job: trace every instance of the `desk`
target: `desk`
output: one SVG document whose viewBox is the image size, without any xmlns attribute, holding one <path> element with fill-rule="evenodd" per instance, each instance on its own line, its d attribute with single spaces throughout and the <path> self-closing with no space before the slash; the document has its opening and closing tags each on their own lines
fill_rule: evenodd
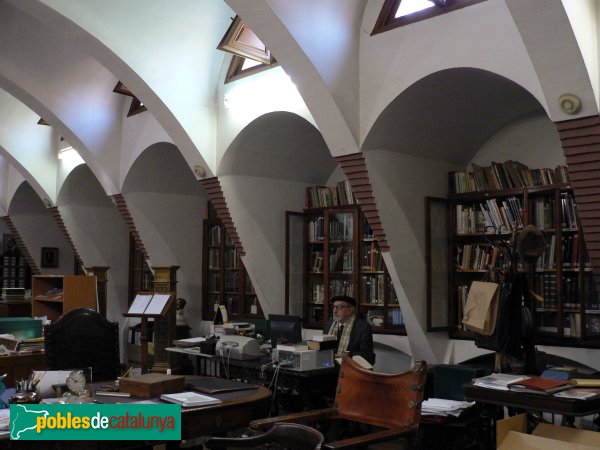
<svg viewBox="0 0 600 450">
<path fill-rule="evenodd" d="M 267 411 L 266 404 L 271 395 L 271 391 L 263 387 L 256 389 L 244 390 L 211 395 L 222 400 L 221 404 L 198 407 L 182 408 L 181 422 L 182 432 L 182 440 L 212 434 L 222 433 L 230 429 L 246 426 L 252 420 L 265 417 Z M 77 449 L 95 450 L 106 449 L 139 448 L 151 447 L 153 443 L 143 443 L 132 441 L 51 441 L 46 442 L 36 441 L 9 441 L 0 444 L 1 449 L 6 443 L 10 449 L 52 449 L 56 450 Z M 102 396 L 102 403 L 127 403 L 136 401 L 136 398 L 111 397 Z M 179 441 L 168 441 L 167 448 L 179 448 Z"/>
<path fill-rule="evenodd" d="M 545 412 L 567 416 L 585 416 L 600 413 L 600 396 L 593 397 L 586 400 L 571 399 L 538 394 L 489 389 L 467 383 L 464 387 L 465 400 L 478 402 L 488 406 L 482 414 L 487 421 L 487 429 L 482 430 L 485 435 L 485 442 L 486 448 L 495 448 L 495 421 L 504 415 L 497 410 L 504 406 L 524 410 Z M 489 407 L 495 407 L 496 411 Z"/>
<path fill-rule="evenodd" d="M 260 359 L 238 360 L 219 356 L 203 354 L 189 349 L 167 348 L 167 350 L 187 354 L 196 357 L 195 373 L 199 375 L 222 376 L 227 376 L 231 379 L 239 379 L 256 384 L 269 386 L 276 370 L 271 366 L 264 366 L 271 361 L 271 357 L 266 355 Z M 303 371 L 293 370 L 285 367 L 280 369 L 277 379 L 277 384 L 280 389 L 291 391 L 296 391 L 300 405 L 300 409 L 312 409 L 326 406 L 322 404 L 317 404 L 317 400 L 322 400 L 323 396 L 334 397 L 338 379 L 339 369 L 338 365 L 327 368 L 322 368 Z M 299 409 L 287 407 L 286 409 Z"/>
</svg>

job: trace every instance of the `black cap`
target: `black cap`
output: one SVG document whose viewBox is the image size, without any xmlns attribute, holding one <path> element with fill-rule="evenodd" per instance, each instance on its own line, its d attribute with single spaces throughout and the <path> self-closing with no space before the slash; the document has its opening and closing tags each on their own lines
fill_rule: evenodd
<svg viewBox="0 0 600 450">
<path fill-rule="evenodd" d="M 330 299 L 330 303 L 332 304 L 337 301 L 343 301 L 349 304 L 354 307 L 356 307 L 356 300 L 353 298 L 349 296 L 345 295 L 337 295 L 339 296 L 335 296 Z"/>
</svg>

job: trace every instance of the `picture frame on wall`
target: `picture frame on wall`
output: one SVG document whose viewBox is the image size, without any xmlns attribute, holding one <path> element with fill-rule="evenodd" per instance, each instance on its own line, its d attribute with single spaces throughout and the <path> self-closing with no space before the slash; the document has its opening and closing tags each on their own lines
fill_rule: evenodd
<svg viewBox="0 0 600 450">
<path fill-rule="evenodd" d="M 41 267 L 46 268 L 58 268 L 58 258 L 59 256 L 58 252 L 58 248 L 54 247 L 42 247 L 41 254 Z"/>
</svg>

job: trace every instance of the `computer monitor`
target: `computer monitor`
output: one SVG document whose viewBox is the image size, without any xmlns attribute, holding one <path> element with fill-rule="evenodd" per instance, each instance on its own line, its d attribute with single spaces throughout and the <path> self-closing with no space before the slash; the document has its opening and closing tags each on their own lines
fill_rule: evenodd
<svg viewBox="0 0 600 450">
<path fill-rule="evenodd" d="M 301 318 L 298 316 L 274 314 L 269 314 L 269 318 L 268 322 L 269 326 L 269 336 L 271 340 L 271 344 L 273 345 L 285 343 L 296 343 L 302 341 L 301 324 Z"/>
</svg>

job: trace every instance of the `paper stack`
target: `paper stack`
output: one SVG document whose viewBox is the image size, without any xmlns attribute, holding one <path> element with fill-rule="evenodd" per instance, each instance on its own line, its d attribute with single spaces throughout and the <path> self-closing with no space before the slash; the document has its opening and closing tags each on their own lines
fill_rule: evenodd
<svg viewBox="0 0 600 450">
<path fill-rule="evenodd" d="M 500 373 L 493 373 L 491 375 L 474 379 L 472 383 L 476 386 L 492 389 L 501 390 L 509 390 L 508 386 L 509 384 L 524 380 L 529 377 L 521 375 L 516 375 Z"/>
<path fill-rule="evenodd" d="M 458 417 L 466 409 L 474 405 L 475 402 L 460 401 L 435 398 L 430 398 L 423 401 L 421 408 L 421 415 L 452 416 Z"/>
</svg>

